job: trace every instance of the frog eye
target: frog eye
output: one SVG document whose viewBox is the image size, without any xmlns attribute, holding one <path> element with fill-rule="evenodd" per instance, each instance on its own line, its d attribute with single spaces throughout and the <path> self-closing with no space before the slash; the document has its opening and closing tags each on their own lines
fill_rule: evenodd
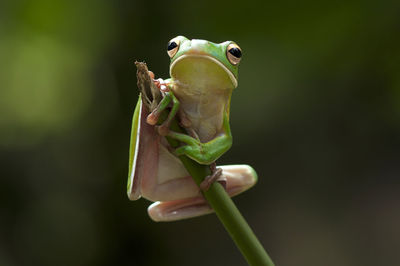
<svg viewBox="0 0 400 266">
<path fill-rule="evenodd" d="M 170 58 L 172 58 L 177 52 L 179 48 L 180 42 L 180 40 L 178 39 L 173 39 L 170 41 L 169 42 L 167 46 L 167 52 Z"/>
<path fill-rule="evenodd" d="M 228 59 L 231 64 L 236 65 L 240 62 L 242 55 L 241 49 L 240 48 L 237 44 L 233 43 L 231 43 L 227 48 L 227 53 L 226 51 L 227 57 Z"/>
</svg>

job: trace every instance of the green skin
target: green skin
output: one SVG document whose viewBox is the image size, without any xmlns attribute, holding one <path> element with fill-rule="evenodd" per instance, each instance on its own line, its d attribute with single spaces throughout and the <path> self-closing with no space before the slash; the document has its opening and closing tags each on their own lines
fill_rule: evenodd
<svg viewBox="0 0 400 266">
<path fill-rule="evenodd" d="M 253 168 L 247 165 L 226 165 L 216 168 L 215 161 L 232 146 L 232 137 L 229 122 L 229 113 L 231 94 L 237 86 L 238 65 L 241 55 L 240 48 L 233 42 L 229 41 L 218 44 L 202 40 L 190 40 L 182 36 L 172 39 L 168 47 L 168 53 L 171 59 L 170 70 L 170 78 L 166 80 L 157 79 L 155 83 L 163 93 L 163 98 L 157 107 L 149 114 L 143 105 L 143 100 L 139 97 L 133 117 L 132 124 L 129 166 L 128 188 L 127 192 L 129 199 L 136 200 L 142 197 L 154 202 L 148 209 L 149 216 L 155 221 L 172 221 L 194 217 L 214 211 L 201 195 L 200 190 L 207 191 L 213 182 L 217 181 L 224 182 L 227 193 L 232 197 L 252 187 L 257 182 L 257 176 Z M 184 155 L 203 165 L 210 165 L 211 175 L 205 177 L 198 187 L 193 178 L 179 159 L 175 155 L 180 156 Z M 169 130 L 170 123 L 176 116 L 188 134 L 179 133 Z M 165 139 L 160 136 L 167 136 L 178 141 L 180 145 L 172 152 Z M 160 114 L 168 109 L 167 119 L 160 125 L 156 126 L 159 137 L 153 127 L 159 122 Z M 148 73 L 153 78 L 154 74 Z"/>
<path fill-rule="evenodd" d="M 185 144 L 174 151 L 177 156 L 185 155 L 201 164 L 208 165 L 214 162 L 232 146 L 232 137 L 229 122 L 229 107 L 232 90 L 237 86 L 238 64 L 232 64 L 227 57 L 227 47 L 234 42 L 229 41 L 218 44 L 202 40 L 190 40 L 182 36 L 178 36 L 172 40 L 179 43 L 176 53 L 171 57 L 170 72 L 171 78 L 164 81 L 169 90 L 157 108 L 153 113 L 156 117 L 172 103 L 172 107 L 166 121 L 160 127 L 159 132 L 166 132 L 164 134 Z M 173 132 L 168 130 L 170 122 L 178 112 L 184 117 L 188 117 L 189 123 L 195 125 L 187 127 L 197 132 L 194 136 Z M 209 129 L 204 132 L 203 127 L 205 123 Z"/>
</svg>

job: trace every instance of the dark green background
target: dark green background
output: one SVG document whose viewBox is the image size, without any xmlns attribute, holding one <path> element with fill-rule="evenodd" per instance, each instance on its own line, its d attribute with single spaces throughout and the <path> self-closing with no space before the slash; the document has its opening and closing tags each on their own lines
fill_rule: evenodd
<svg viewBox="0 0 400 266">
<path fill-rule="evenodd" d="M 158 77 L 167 78 L 169 61 L 166 51 L 167 40 L 178 35 L 215 41 L 235 40 L 241 47 L 244 55 L 239 72 L 239 87 L 234 91 L 231 109 L 231 123 L 234 139 L 233 148 L 219 160 L 219 164 L 249 163 L 258 171 L 260 181 L 253 189 L 235 198 L 236 203 L 277 265 L 314 266 L 400 265 L 400 74 L 400 4 L 396 1 L 173 1 L 52 1 L 48 0 L 10 1 L 0 3 L 0 150 L 1 172 L 0 195 L 0 265 L 247 265 L 214 215 L 172 223 L 154 223 L 148 217 L 146 211 L 149 202 L 143 199 L 131 203 L 126 195 L 130 122 L 137 96 L 134 60 L 145 60 Z"/>
</svg>

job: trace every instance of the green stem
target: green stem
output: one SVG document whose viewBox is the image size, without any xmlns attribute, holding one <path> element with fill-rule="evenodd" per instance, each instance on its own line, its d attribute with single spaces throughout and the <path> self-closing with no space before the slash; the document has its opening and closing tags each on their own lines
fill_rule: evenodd
<svg viewBox="0 0 400 266">
<path fill-rule="evenodd" d="M 273 266 L 274 264 L 238 209 L 221 184 L 215 181 L 207 191 L 203 191 L 204 196 L 222 223 L 249 264 L 250 265 L 258 265 Z M 198 186 L 203 181 L 205 177 L 211 174 L 210 166 L 201 165 L 185 156 L 180 156 L 179 158 L 182 162 Z M 171 126 L 171 130 L 184 133 L 184 132 L 174 120 Z M 174 148 L 179 146 L 179 142 L 168 137 L 167 139 L 170 145 Z"/>
</svg>

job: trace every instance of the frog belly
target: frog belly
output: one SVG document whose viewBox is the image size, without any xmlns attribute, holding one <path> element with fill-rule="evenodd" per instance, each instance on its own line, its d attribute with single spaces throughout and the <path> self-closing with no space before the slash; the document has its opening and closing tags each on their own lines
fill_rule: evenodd
<svg viewBox="0 0 400 266">
<path fill-rule="evenodd" d="M 186 91 L 177 89 L 176 96 L 180 102 L 181 110 L 191 122 L 191 126 L 199 136 L 201 142 L 207 142 L 213 139 L 221 131 L 223 123 L 223 118 L 224 114 L 227 110 L 228 103 L 226 90 L 217 90 L 212 94 L 200 92 L 194 95 L 185 94 Z"/>
</svg>

